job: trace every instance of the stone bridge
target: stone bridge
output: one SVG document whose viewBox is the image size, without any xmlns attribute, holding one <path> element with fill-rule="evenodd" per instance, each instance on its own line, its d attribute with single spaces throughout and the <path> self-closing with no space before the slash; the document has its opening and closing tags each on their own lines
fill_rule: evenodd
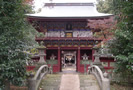
<svg viewBox="0 0 133 90">
<path fill-rule="evenodd" d="M 35 76 L 28 79 L 28 90 L 110 90 L 110 83 L 107 73 L 105 73 L 103 74 L 99 67 L 95 65 L 93 65 L 90 67 L 89 68 L 87 74 L 84 74 L 78 73 L 74 70 L 71 68 L 66 68 L 63 72 L 56 74 L 50 74 L 51 71 L 50 70 L 47 65 L 42 65 L 38 70 Z"/>
</svg>

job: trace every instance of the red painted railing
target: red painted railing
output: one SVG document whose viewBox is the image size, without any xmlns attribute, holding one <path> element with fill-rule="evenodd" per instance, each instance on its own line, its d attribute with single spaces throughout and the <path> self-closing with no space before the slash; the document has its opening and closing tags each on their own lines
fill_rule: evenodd
<svg viewBox="0 0 133 90">
<path fill-rule="evenodd" d="M 99 38 L 89 37 L 36 37 L 35 39 L 36 41 L 49 40 L 96 40 L 101 41 L 103 40 Z"/>
<path fill-rule="evenodd" d="M 26 70 L 29 71 L 30 71 L 34 70 L 35 66 L 26 66 Z"/>
</svg>

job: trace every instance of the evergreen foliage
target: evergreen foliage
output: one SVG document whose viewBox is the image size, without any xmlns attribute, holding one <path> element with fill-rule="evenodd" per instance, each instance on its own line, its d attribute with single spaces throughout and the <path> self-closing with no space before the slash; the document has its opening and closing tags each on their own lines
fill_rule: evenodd
<svg viewBox="0 0 133 90">
<path fill-rule="evenodd" d="M 0 0 L 0 88 L 4 88 L 3 87 L 5 83 L 4 82 L 8 80 L 11 83 L 15 85 L 22 85 L 23 79 L 26 78 L 26 74 L 25 61 L 28 57 L 28 55 L 27 54 L 22 51 L 24 51 L 29 47 L 27 46 L 34 44 L 33 39 L 31 39 L 31 37 L 33 38 L 33 33 L 35 33 L 34 29 L 30 27 L 26 21 L 25 16 L 27 6 L 23 3 L 23 0 Z"/>
<path fill-rule="evenodd" d="M 105 1 L 101 0 L 100 0 L 97 5 L 97 10 L 102 13 L 109 13 L 113 14 L 114 12 L 112 8 L 113 8 L 113 0 L 103 0 Z"/>
<path fill-rule="evenodd" d="M 110 46 L 112 52 L 116 58 L 116 72 L 117 72 L 123 76 L 123 80 L 128 79 L 128 81 L 131 81 L 133 77 L 133 66 L 132 68 L 133 64 L 133 8 L 132 10 L 133 6 L 133 1 L 131 0 L 113 0 L 113 4 L 114 8 L 113 8 L 115 12 L 117 19 L 118 23 L 117 25 L 117 29 L 115 31 L 115 37 L 112 41 L 109 46 Z"/>
</svg>

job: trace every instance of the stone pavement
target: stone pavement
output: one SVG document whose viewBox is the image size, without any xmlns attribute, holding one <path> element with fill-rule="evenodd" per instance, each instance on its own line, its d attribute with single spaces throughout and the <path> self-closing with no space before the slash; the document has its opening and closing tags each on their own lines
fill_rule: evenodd
<svg viewBox="0 0 133 90">
<path fill-rule="evenodd" d="M 80 90 L 80 86 L 78 74 L 63 74 L 61 80 L 60 90 Z"/>
<path fill-rule="evenodd" d="M 62 74 L 63 74 L 61 78 L 61 81 L 60 90 L 100 90 L 99 86 L 98 85 L 97 81 L 93 75 L 88 75 L 80 74 L 76 72 L 76 68 L 72 67 L 66 67 L 66 68 L 62 70 Z"/>
</svg>

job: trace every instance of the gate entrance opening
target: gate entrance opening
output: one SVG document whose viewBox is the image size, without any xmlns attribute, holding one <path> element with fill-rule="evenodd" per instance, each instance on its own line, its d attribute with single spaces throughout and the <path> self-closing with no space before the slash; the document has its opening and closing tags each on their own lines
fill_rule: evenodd
<svg viewBox="0 0 133 90">
<path fill-rule="evenodd" d="M 76 51 L 62 51 L 62 56 L 61 54 L 62 58 L 61 56 L 61 62 L 62 66 L 61 64 L 62 68 L 62 72 L 64 70 L 75 70 L 76 71 L 77 60 L 76 55 Z"/>
</svg>

